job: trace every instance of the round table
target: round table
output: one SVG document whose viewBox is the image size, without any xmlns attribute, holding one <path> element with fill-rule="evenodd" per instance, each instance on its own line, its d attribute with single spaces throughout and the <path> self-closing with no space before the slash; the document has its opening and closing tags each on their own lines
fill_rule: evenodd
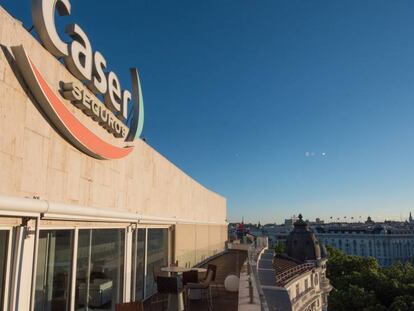
<svg viewBox="0 0 414 311">
<path fill-rule="evenodd" d="M 173 274 L 177 274 L 185 272 L 191 270 L 190 268 L 186 268 L 177 266 L 170 266 L 166 267 L 162 267 L 160 270 L 164 272 L 167 272 Z"/>
<path fill-rule="evenodd" d="M 168 311 L 183 311 L 184 309 L 184 304 L 182 291 L 181 293 L 177 295 L 173 294 L 169 294 L 168 297 Z M 166 267 L 162 267 L 160 270 L 164 272 L 168 272 L 170 274 L 175 276 L 179 274 L 190 270 L 191 269 L 187 268 L 176 266 L 170 266 Z"/>
<path fill-rule="evenodd" d="M 205 268 L 191 268 L 188 270 L 193 270 L 199 272 L 199 273 L 203 273 L 207 272 L 207 269 Z"/>
</svg>

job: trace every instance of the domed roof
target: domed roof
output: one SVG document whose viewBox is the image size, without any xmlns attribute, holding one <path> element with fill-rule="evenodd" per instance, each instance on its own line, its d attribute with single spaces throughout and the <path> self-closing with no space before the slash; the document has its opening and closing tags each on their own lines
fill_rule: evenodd
<svg viewBox="0 0 414 311">
<path fill-rule="evenodd" d="M 312 260 L 317 260 L 321 258 L 321 251 L 319 243 L 315 236 L 309 229 L 307 223 L 303 219 L 301 213 L 298 220 L 294 224 L 294 228 L 291 232 L 287 238 L 286 245 L 286 251 L 287 255 L 293 258 L 301 261 Z"/>
</svg>

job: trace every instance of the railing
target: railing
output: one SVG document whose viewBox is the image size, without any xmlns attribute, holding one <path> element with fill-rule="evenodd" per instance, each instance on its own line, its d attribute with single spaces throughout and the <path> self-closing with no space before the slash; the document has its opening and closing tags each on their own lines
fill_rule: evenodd
<svg viewBox="0 0 414 311">
<path fill-rule="evenodd" d="M 241 272 L 239 287 L 239 300 L 238 311 L 269 311 L 264 294 L 259 281 L 257 269 L 257 262 L 262 252 L 268 248 L 268 241 L 267 237 L 257 237 L 254 242 L 247 244 L 239 243 L 241 244 L 233 244 L 230 248 L 234 249 L 243 246 L 247 246 L 247 258 L 243 268 L 245 273 Z"/>
<path fill-rule="evenodd" d="M 269 310 L 266 300 L 261 287 L 257 269 L 257 262 L 262 252 L 268 248 L 268 237 L 263 237 L 261 238 L 257 238 L 256 243 L 252 244 L 248 251 L 248 260 L 249 282 L 249 288 L 250 300 L 253 305 L 255 293 L 256 294 L 256 298 L 258 304 L 260 304 L 261 310 L 265 310 L 265 311 Z"/>
<path fill-rule="evenodd" d="M 299 265 L 292 268 L 276 275 L 276 283 L 278 286 L 282 286 L 289 280 L 296 275 L 301 273 L 307 270 L 309 270 L 315 267 L 314 263 L 306 263 Z"/>
</svg>

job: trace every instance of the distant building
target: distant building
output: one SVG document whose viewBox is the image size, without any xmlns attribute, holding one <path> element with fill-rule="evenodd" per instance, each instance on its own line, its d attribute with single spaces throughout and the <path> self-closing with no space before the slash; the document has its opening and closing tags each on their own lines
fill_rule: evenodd
<svg viewBox="0 0 414 311">
<path fill-rule="evenodd" d="M 327 255 L 325 249 L 319 245 L 318 241 L 300 214 L 299 219 L 294 223 L 294 227 L 287 237 L 285 254 L 276 254 L 273 260 L 273 267 L 276 272 L 276 286 L 271 289 L 268 285 L 264 293 L 268 301 L 274 301 L 274 306 L 276 310 L 287 311 L 320 311 L 327 310 L 327 298 L 329 293 L 332 288 L 329 281 L 326 277 L 326 269 Z M 259 262 L 259 267 L 264 266 L 265 262 Z"/>
<path fill-rule="evenodd" d="M 285 242 L 287 238 L 287 237 L 292 230 L 293 228 L 293 224 L 296 220 L 297 218 L 295 216 L 289 219 L 285 219 L 284 223 L 279 225 L 277 224 L 267 224 L 261 227 L 261 231 L 262 235 L 267 236 L 269 240 L 269 244 L 271 248 L 273 246 L 275 245 L 279 242 Z"/>
<path fill-rule="evenodd" d="M 370 256 L 376 258 L 381 266 L 389 266 L 396 262 L 409 262 L 414 263 L 414 224 L 410 213 L 409 221 L 405 222 L 386 221 L 382 223 L 376 223 L 369 216 L 365 223 L 339 223 L 321 224 L 313 226 L 314 231 L 321 244 L 328 245 L 341 250 L 347 254 L 365 257 Z"/>
</svg>

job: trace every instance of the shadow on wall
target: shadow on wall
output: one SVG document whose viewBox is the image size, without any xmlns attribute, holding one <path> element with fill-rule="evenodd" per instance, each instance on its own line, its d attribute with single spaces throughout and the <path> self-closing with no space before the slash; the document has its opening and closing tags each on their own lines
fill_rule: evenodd
<svg viewBox="0 0 414 311">
<path fill-rule="evenodd" d="M 47 116 L 41 108 L 35 99 L 20 72 L 17 68 L 17 66 L 15 60 L 13 56 L 7 47 L 1 44 L 0 45 L 1 49 L 12 71 L 20 85 L 23 91 L 33 104 L 34 106 L 46 121 L 54 130 L 55 132 L 59 134 L 60 137 L 70 144 L 71 144 L 64 135 L 62 135 L 58 129 L 55 126 L 53 122 L 51 122 Z"/>
</svg>

